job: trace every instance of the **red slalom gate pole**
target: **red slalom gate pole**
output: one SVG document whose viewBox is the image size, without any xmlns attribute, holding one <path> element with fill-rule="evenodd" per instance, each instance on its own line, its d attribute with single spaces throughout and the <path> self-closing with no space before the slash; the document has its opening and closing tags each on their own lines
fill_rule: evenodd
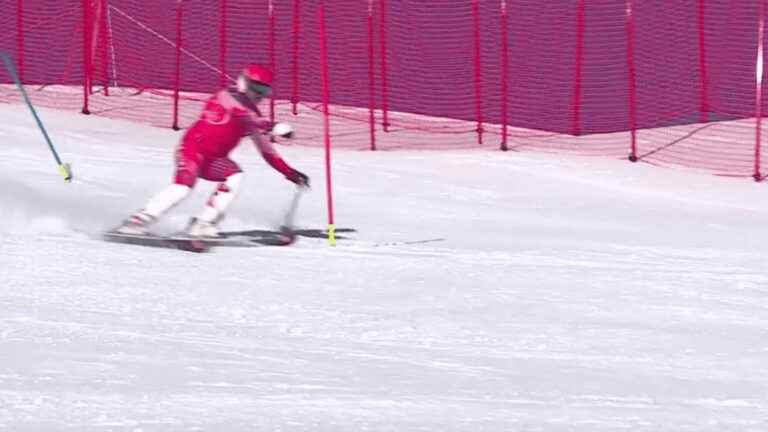
<svg viewBox="0 0 768 432">
<path fill-rule="evenodd" d="M 386 14 L 386 0 L 379 0 L 380 10 L 380 26 L 379 24 L 380 38 L 381 76 L 382 94 L 382 124 L 384 132 L 389 132 L 389 125 L 388 104 L 389 98 L 387 61 Z"/>
<path fill-rule="evenodd" d="M 375 67 L 374 54 L 374 18 L 373 14 L 374 8 L 374 0 L 368 0 L 368 54 L 369 66 L 368 70 L 369 86 L 369 115 L 370 137 L 370 150 L 375 151 L 376 149 L 376 140 L 375 123 L 376 119 L 375 114 L 375 75 L 374 71 Z"/>
<path fill-rule="evenodd" d="M 706 59 L 705 20 L 705 0 L 699 0 L 698 5 L 698 34 L 699 56 L 699 65 L 701 92 L 700 95 L 700 122 L 708 122 L 709 103 L 708 98 L 708 79 Z"/>
<path fill-rule="evenodd" d="M 574 89 L 571 112 L 572 112 L 572 133 L 575 137 L 581 135 L 581 104 L 583 75 L 583 59 L 584 55 L 583 51 L 585 26 L 585 4 L 584 0 L 578 0 L 577 10 L 576 35 L 576 55 L 575 66 Z"/>
<path fill-rule="evenodd" d="M 631 148 L 629 160 L 633 162 L 637 162 L 636 111 L 636 74 L 634 54 L 634 39 L 635 35 L 634 20 L 634 0 L 626 0 L 626 7 L 627 58 L 628 72 L 629 108 L 629 124 L 631 132 Z"/>
<path fill-rule="evenodd" d="M 299 43 L 300 21 L 300 0 L 294 0 L 293 3 L 292 39 L 293 62 L 292 63 L 292 91 L 291 95 L 292 113 L 297 116 L 298 110 L 297 106 L 299 99 Z"/>
<path fill-rule="evenodd" d="M 276 24 L 274 10 L 274 0 L 269 0 L 268 6 L 269 28 L 269 55 L 270 69 L 276 77 L 275 45 L 275 38 Z M 275 121 L 275 101 L 274 97 L 270 97 L 270 120 L 273 124 Z"/>
<path fill-rule="evenodd" d="M 476 115 L 477 123 L 476 131 L 478 135 L 478 144 L 483 144 L 483 125 L 482 102 L 482 98 L 481 69 L 482 65 L 481 61 L 480 32 L 480 23 L 479 0 L 473 0 L 472 6 L 473 10 L 474 38 L 474 70 Z"/>
<path fill-rule="evenodd" d="M 220 50 L 220 87 L 226 87 L 227 83 L 226 78 L 226 71 L 227 41 L 226 37 L 227 25 L 226 15 L 227 9 L 227 0 L 220 0 L 220 24 L 219 28 L 220 32 L 219 36 Z"/>
<path fill-rule="evenodd" d="M 758 30 L 757 56 L 756 63 L 755 107 L 756 122 L 755 131 L 755 148 L 754 171 L 753 177 L 757 182 L 763 179 L 761 172 L 761 131 L 763 111 L 762 108 L 762 98 L 764 67 L 764 35 L 765 13 L 765 0 L 760 0 Z"/>
<path fill-rule="evenodd" d="M 83 67 L 84 71 L 83 92 L 84 97 L 82 111 L 83 114 L 90 114 L 89 107 L 89 97 L 91 90 L 91 54 L 90 33 L 91 29 L 90 16 L 90 0 L 83 0 L 81 4 L 83 9 Z"/>
<path fill-rule="evenodd" d="M 100 54 L 102 59 L 101 64 L 101 70 L 103 79 L 102 88 L 105 96 L 109 96 L 109 75 L 108 70 L 109 66 L 108 53 L 108 46 L 109 42 L 107 22 L 106 16 L 108 12 L 106 0 L 99 0 L 100 9 L 99 18 L 99 33 L 100 37 L 97 45 L 100 47 Z"/>
<path fill-rule="evenodd" d="M 172 127 L 175 131 L 180 129 L 178 121 L 179 115 L 179 100 L 181 71 L 181 56 L 182 34 L 182 14 L 183 8 L 181 0 L 177 1 L 176 20 L 176 48 L 175 52 L 176 58 L 175 66 L 174 89 L 173 118 L 173 123 Z"/>
<path fill-rule="evenodd" d="M 329 115 L 330 92 L 329 85 L 329 72 L 328 57 L 327 38 L 325 16 L 325 1 L 321 0 L 318 14 L 319 22 L 321 75 L 323 107 L 324 136 L 325 152 L 326 182 L 326 190 L 328 206 L 328 238 L 330 246 L 336 246 L 333 206 L 331 166 L 330 128 Z"/>
<path fill-rule="evenodd" d="M 508 21 L 508 13 L 506 0 L 501 0 L 500 10 L 501 18 L 501 52 L 502 56 L 501 67 L 501 106 L 502 132 L 501 151 L 508 151 L 508 88 L 509 72 Z"/>
</svg>

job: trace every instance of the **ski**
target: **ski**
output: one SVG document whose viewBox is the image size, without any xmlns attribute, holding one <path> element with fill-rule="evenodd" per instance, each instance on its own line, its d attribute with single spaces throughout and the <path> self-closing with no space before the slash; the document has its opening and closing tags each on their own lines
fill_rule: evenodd
<svg viewBox="0 0 768 432">
<path fill-rule="evenodd" d="M 152 234 L 135 235 L 133 234 L 123 234 L 115 232 L 107 232 L 102 237 L 107 241 L 118 243 L 145 246 L 150 247 L 167 248 L 198 253 L 208 252 L 213 245 L 199 239 L 181 237 L 163 236 Z"/>
<path fill-rule="evenodd" d="M 218 238 L 191 238 L 182 234 L 175 235 L 143 234 L 123 234 L 112 231 L 108 232 L 103 235 L 104 240 L 112 242 L 119 243 L 161 248 L 167 248 L 199 253 L 208 252 L 214 247 L 252 247 L 275 246 L 287 246 L 293 244 L 299 237 L 312 238 L 326 238 L 328 234 L 325 229 L 289 229 L 285 227 L 279 230 L 261 229 L 254 229 L 238 231 L 229 231 L 221 232 Z M 338 234 L 335 239 L 351 239 L 346 234 L 357 233 L 354 228 L 338 228 L 334 231 Z"/>
<path fill-rule="evenodd" d="M 206 245 L 218 247 L 247 247 L 270 246 L 287 246 L 293 244 L 296 240 L 296 236 L 289 233 L 270 232 L 254 236 L 231 235 L 222 236 L 218 238 L 209 238 L 202 240 Z"/>
<path fill-rule="evenodd" d="M 275 232 L 254 236 L 239 236 L 233 235 L 216 238 L 193 238 L 182 236 L 163 236 L 155 234 L 145 234 L 141 235 L 107 232 L 102 237 L 107 241 L 118 243 L 152 247 L 176 249 L 186 251 L 200 253 L 207 252 L 214 247 L 240 247 L 287 246 L 293 244 L 297 236 Z"/>
</svg>

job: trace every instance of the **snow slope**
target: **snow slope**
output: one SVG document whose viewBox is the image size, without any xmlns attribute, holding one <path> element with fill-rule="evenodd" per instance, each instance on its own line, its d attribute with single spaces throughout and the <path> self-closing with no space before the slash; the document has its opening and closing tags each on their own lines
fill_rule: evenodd
<svg viewBox="0 0 768 432">
<path fill-rule="evenodd" d="M 763 184 L 605 159 L 497 151 L 387 152 L 337 151 L 334 156 L 337 227 L 355 227 L 359 232 L 332 249 L 323 240 L 303 239 L 293 248 L 221 248 L 203 255 L 101 242 L 98 237 L 170 180 L 176 132 L 118 121 L 45 110 L 41 113 L 65 161 L 73 164 L 76 181 L 65 185 L 25 107 L 0 104 L 0 430 L 17 431 L 678 431 L 766 431 L 768 426 L 768 194 Z M 243 145 L 234 156 L 246 169 L 246 187 L 225 223 L 225 229 L 265 228 L 278 224 L 293 188 L 261 161 L 255 150 Z M 302 201 L 297 223 L 306 228 L 326 227 L 322 149 L 283 146 L 284 158 L 310 175 L 316 186 Z M 201 184 L 199 191 L 157 228 L 168 231 L 178 228 L 201 206 L 212 185 Z"/>
</svg>

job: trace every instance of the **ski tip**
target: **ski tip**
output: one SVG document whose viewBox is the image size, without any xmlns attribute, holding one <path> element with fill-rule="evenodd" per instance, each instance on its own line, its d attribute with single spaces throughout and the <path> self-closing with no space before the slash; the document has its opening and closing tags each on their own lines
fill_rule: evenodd
<svg viewBox="0 0 768 432">
<path fill-rule="evenodd" d="M 211 245 L 204 241 L 198 240 L 190 240 L 177 246 L 178 248 L 184 250 L 192 252 L 200 253 L 204 253 L 211 250 Z"/>
<path fill-rule="evenodd" d="M 192 238 L 181 238 L 167 237 L 150 234 L 139 235 L 123 234 L 113 231 L 102 234 L 105 241 L 134 245 L 175 249 L 190 252 L 201 253 L 210 251 L 214 245 L 202 239 Z"/>
</svg>

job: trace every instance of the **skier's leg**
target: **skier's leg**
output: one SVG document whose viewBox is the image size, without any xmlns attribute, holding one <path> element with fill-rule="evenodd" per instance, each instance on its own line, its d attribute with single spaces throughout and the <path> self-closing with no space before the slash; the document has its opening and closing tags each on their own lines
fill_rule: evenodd
<svg viewBox="0 0 768 432">
<path fill-rule="evenodd" d="M 197 180 L 200 163 L 200 157 L 192 146 L 182 145 L 179 149 L 176 156 L 176 170 L 174 183 L 166 187 L 152 197 L 143 208 L 131 215 L 116 231 L 125 234 L 145 234 L 149 225 L 156 221 L 159 217 L 182 201 L 189 195 Z"/>
<path fill-rule="evenodd" d="M 243 175 L 238 165 L 233 161 L 227 158 L 221 158 L 210 162 L 204 166 L 201 174 L 202 178 L 220 182 L 197 217 L 193 218 L 188 228 L 188 234 L 195 236 L 203 236 L 212 237 L 218 235 L 217 225 L 224 217 L 226 211 L 233 201 L 239 191 Z"/>
<path fill-rule="evenodd" d="M 149 225 L 156 221 L 164 213 L 179 203 L 188 196 L 191 190 L 189 186 L 178 184 L 171 184 L 163 189 L 152 197 L 143 208 L 132 214 L 116 231 L 125 234 L 145 234 Z"/>
</svg>

